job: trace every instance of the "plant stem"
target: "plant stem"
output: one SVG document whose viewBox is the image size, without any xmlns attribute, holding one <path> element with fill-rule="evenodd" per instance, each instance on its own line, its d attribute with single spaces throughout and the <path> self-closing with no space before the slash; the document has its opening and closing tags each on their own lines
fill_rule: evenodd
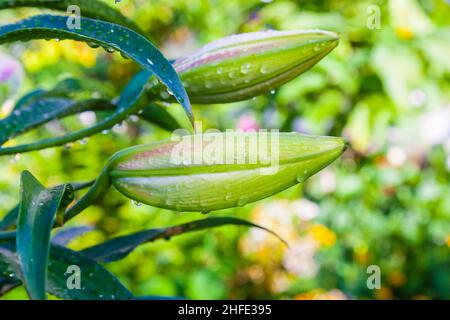
<svg viewBox="0 0 450 320">
<path fill-rule="evenodd" d="M 100 200 L 108 189 L 110 187 L 111 183 L 109 175 L 109 169 L 107 165 L 103 170 L 99 177 L 95 181 L 95 182 L 85 195 L 82 196 L 73 206 L 66 210 L 64 217 L 64 222 L 68 221 L 77 215 L 89 206 L 94 203 Z"/>
</svg>

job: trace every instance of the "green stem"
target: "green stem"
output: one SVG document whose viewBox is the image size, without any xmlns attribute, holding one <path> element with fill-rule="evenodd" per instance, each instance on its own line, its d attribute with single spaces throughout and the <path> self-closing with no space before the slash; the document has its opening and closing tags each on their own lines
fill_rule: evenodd
<svg viewBox="0 0 450 320">
<path fill-rule="evenodd" d="M 32 143 L 15 146 L 12 147 L 0 148 L 0 156 L 3 155 L 15 154 L 37 150 L 63 145 L 97 133 L 110 128 L 121 121 L 125 120 L 129 115 L 138 112 L 142 107 L 142 103 L 135 103 L 132 107 L 128 108 L 119 109 L 112 115 L 100 121 L 94 126 L 77 131 L 63 136 L 45 139 Z"/>
<path fill-rule="evenodd" d="M 91 188 L 89 189 L 87 193 L 80 198 L 73 206 L 67 209 L 64 215 L 64 223 L 71 219 L 77 215 L 89 206 L 94 203 L 99 201 L 103 197 L 105 193 L 109 188 L 111 184 L 109 173 L 109 168 L 106 166 Z"/>
</svg>

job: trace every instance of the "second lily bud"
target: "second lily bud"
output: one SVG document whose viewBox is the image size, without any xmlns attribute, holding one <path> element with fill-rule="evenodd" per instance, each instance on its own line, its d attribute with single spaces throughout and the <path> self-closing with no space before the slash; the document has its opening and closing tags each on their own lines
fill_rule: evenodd
<svg viewBox="0 0 450 320">
<path fill-rule="evenodd" d="M 321 30 L 306 30 L 302 31 L 266 31 L 234 35 L 217 41 L 207 45 L 188 57 L 177 60 L 174 66 L 184 84 L 192 103 L 226 103 L 248 99 L 274 89 L 295 78 L 313 66 L 337 46 L 339 37 L 335 33 Z M 171 99 L 170 94 L 160 86 L 155 86 L 152 92 L 158 95 L 163 99 Z"/>
</svg>

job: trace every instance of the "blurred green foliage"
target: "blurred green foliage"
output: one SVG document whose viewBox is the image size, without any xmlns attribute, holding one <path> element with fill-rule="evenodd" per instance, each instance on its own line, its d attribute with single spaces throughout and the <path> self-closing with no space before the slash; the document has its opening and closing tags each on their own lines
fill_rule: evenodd
<svg viewBox="0 0 450 320">
<path fill-rule="evenodd" d="M 203 128 L 280 128 L 284 131 L 294 130 L 312 134 L 344 136 L 352 143 L 352 149 L 333 165 L 306 183 L 255 204 L 211 213 L 215 216 L 226 215 L 249 218 L 254 222 L 275 230 L 291 244 L 287 249 L 268 235 L 236 227 L 228 227 L 191 234 L 143 246 L 123 260 L 106 265 L 136 295 L 171 295 L 192 298 L 325 298 L 450 298 L 450 3 L 442 0 L 339 1 L 251 0 L 188 0 L 122 1 L 116 5 L 113 0 L 105 2 L 118 8 L 152 36 L 170 59 L 182 56 L 208 42 L 231 34 L 272 28 L 280 30 L 318 28 L 340 32 L 341 44 L 313 69 L 271 94 L 240 103 L 194 107 L 196 116 L 203 121 Z M 111 131 L 65 147 L 0 158 L 0 217 L 18 202 L 20 171 L 27 169 L 48 186 L 71 181 L 84 181 L 95 178 L 113 153 L 126 147 L 169 137 L 170 133 L 132 118 Z M 35 41 L 27 44 L 19 43 L 0 49 L 22 63 L 26 76 L 7 88 L 3 79 L 0 86 L 1 116 L 5 116 L 16 98 L 35 87 L 50 88 L 64 77 L 87 77 L 98 84 L 98 91 L 115 95 L 138 68 L 128 60 L 72 41 Z M 117 235 L 145 228 L 171 225 L 202 217 L 197 213 L 178 213 L 146 206 L 136 206 L 112 189 L 102 203 L 89 209 L 72 221 L 70 225 L 94 225 L 96 229 L 73 241 L 69 247 L 79 249 Z M 12 142 L 19 143 L 80 128 L 96 119 L 94 114 L 87 113 L 49 124 Z M 381 270 L 381 289 L 369 290 L 366 283 L 368 265 L 378 265 Z M 28 16 L 38 10 L 20 9 L 0 11 L 0 20 L 4 23 Z M 18 288 L 6 295 L 6 299 L 27 298 L 23 288 Z M 167 110 L 175 115 L 180 114 L 178 105 L 170 105 Z"/>
</svg>

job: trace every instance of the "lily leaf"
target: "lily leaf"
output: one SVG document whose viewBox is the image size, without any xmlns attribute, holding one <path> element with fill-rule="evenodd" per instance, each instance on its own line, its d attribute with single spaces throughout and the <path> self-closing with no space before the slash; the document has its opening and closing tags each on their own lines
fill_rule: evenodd
<svg viewBox="0 0 450 320">
<path fill-rule="evenodd" d="M 19 212 L 19 205 L 16 205 L 13 209 L 8 212 L 0 222 L 0 230 L 5 230 L 15 225 L 17 221 L 17 219 Z M 87 182 L 75 182 L 64 184 L 67 185 L 71 185 L 73 189 L 73 191 L 76 191 L 84 189 L 90 186 L 94 183 L 94 181 L 91 181 Z M 0 241 L 2 238 L 2 232 L 0 231 Z M 6 236 L 7 232 L 5 232 Z"/>
<path fill-rule="evenodd" d="M 82 8 L 82 15 L 89 18 L 97 19 L 119 24 L 141 33 L 140 28 L 131 20 L 126 17 L 119 11 L 114 9 L 102 2 L 95 0 L 0 0 L 0 9 L 11 9 L 21 7 L 28 7 L 45 8 L 60 11 L 67 12 L 69 6 L 74 5 Z"/>
<path fill-rule="evenodd" d="M 110 128 L 117 123 L 126 119 L 129 115 L 134 113 L 142 108 L 142 103 L 141 99 L 144 88 L 147 81 L 152 74 L 149 70 L 143 70 L 133 77 L 127 85 L 120 96 L 114 113 L 90 127 L 58 137 L 44 139 L 36 142 L 10 147 L 0 148 L 0 155 L 37 150 L 61 145 L 78 140 Z"/>
<path fill-rule="evenodd" d="M 21 181 L 21 199 L 19 207 L 19 216 L 16 240 L 17 248 L 17 252 L 24 280 L 24 284 L 31 299 L 45 299 L 45 285 L 47 274 L 47 267 L 50 244 L 50 233 L 54 223 L 55 218 L 58 212 L 62 212 L 61 208 L 67 206 L 73 199 L 73 192 L 67 185 L 59 186 L 52 189 L 47 189 L 40 184 L 29 171 L 23 171 Z"/>
<path fill-rule="evenodd" d="M 215 218 L 208 218 L 170 227 L 157 229 L 150 229 L 119 237 L 110 240 L 95 246 L 89 247 L 79 252 L 98 262 L 110 262 L 120 260 L 126 256 L 138 246 L 144 243 L 151 242 L 160 239 L 168 239 L 174 236 L 189 232 L 197 231 L 227 225 L 240 225 L 250 227 L 255 227 L 270 232 L 285 243 L 281 238 L 272 231 L 263 227 L 241 219 L 230 217 L 219 217 Z"/>
<path fill-rule="evenodd" d="M 50 243 L 61 246 L 65 246 L 73 239 L 82 235 L 87 232 L 93 230 L 93 227 L 89 226 L 76 226 L 72 227 L 68 227 L 58 231 L 53 237 Z"/>
<path fill-rule="evenodd" d="M 28 131 L 52 120 L 59 119 L 72 114 L 89 110 L 109 110 L 115 108 L 109 101 L 102 99 L 90 99 L 77 102 L 66 98 L 43 98 L 45 99 L 40 99 L 28 105 L 20 105 L 20 109 L 16 107 L 10 115 L 4 119 L 0 120 L 0 125 L 3 129 L 0 133 L 0 144 L 2 144 L 8 140 L 20 134 Z"/>
<path fill-rule="evenodd" d="M 110 50 L 116 50 L 132 59 L 146 69 L 151 71 L 172 92 L 174 96 L 183 107 L 193 124 L 193 116 L 191 107 L 188 96 L 177 73 L 171 64 L 153 44 L 143 36 L 129 29 L 116 24 L 87 18 L 80 18 L 80 23 L 82 27 L 78 29 L 68 25 L 68 20 L 71 17 L 52 15 L 39 15 L 11 24 L 0 27 L 0 44 L 16 41 L 27 41 L 35 39 L 51 38 L 64 39 L 69 39 L 86 42 L 93 46 L 102 46 Z"/>
</svg>

